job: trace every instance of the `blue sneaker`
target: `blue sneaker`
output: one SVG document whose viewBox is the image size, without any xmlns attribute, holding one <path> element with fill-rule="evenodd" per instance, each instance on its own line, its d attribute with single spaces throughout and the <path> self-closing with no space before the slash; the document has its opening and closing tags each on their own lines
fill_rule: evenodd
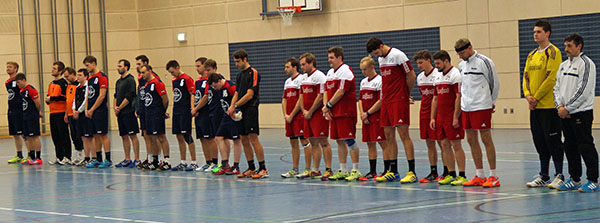
<svg viewBox="0 0 600 223">
<path fill-rule="evenodd" d="M 129 160 L 124 160 L 119 163 L 114 166 L 118 168 L 124 167 L 127 167 L 133 162 Z"/>
<path fill-rule="evenodd" d="M 110 168 L 108 167 L 112 166 L 112 162 L 110 161 L 105 160 L 105 161 L 99 164 L 98 167 L 99 168 Z"/>
<path fill-rule="evenodd" d="M 591 181 L 588 181 L 586 184 L 580 187 L 579 187 L 578 191 L 583 192 L 596 192 L 600 190 L 600 187 L 599 189 L 598 184 Z"/>
<path fill-rule="evenodd" d="M 570 177 L 565 183 L 557 188 L 557 190 L 561 191 L 576 190 L 581 186 L 581 182 L 574 182 Z"/>
<path fill-rule="evenodd" d="M 206 164 L 196 169 L 196 171 L 203 172 L 204 172 L 208 169 L 210 169 L 211 165 L 212 164 Z"/>
<path fill-rule="evenodd" d="M 193 171 L 197 169 L 198 168 L 200 167 L 195 163 L 192 163 L 186 167 L 185 170 L 186 171 Z"/>
<path fill-rule="evenodd" d="M 89 162 L 86 166 L 88 168 L 98 168 L 99 164 L 100 166 L 100 161 L 99 163 L 96 159 L 93 159 L 93 160 Z"/>
<path fill-rule="evenodd" d="M 138 160 L 133 160 L 135 161 L 132 161 L 128 167 L 131 168 L 133 168 L 137 166 L 142 162 Z"/>
</svg>

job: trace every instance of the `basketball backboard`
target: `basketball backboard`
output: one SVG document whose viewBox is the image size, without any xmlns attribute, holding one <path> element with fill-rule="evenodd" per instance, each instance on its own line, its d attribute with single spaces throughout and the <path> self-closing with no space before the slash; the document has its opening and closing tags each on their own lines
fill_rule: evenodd
<svg viewBox="0 0 600 223">
<path fill-rule="evenodd" d="M 301 6 L 303 12 L 306 11 L 318 11 L 322 10 L 321 5 L 322 7 L 321 0 L 279 0 L 279 7 L 292 6 Z"/>
</svg>

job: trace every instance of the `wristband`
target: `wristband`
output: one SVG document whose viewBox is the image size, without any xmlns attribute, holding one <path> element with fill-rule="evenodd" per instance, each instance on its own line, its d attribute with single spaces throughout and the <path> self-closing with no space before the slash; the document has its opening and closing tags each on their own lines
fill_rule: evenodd
<svg viewBox="0 0 600 223">
<path fill-rule="evenodd" d="M 334 105 L 330 102 L 329 101 L 326 105 L 327 108 L 331 109 L 333 106 Z"/>
<path fill-rule="evenodd" d="M 370 114 L 367 110 L 366 115 L 369 116 L 370 116 Z"/>
</svg>

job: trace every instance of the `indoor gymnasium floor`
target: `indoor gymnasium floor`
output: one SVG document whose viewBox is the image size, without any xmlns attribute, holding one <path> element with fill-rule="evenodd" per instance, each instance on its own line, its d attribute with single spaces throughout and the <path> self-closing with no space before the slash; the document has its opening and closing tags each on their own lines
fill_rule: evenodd
<svg viewBox="0 0 600 223">
<path fill-rule="evenodd" d="M 281 129 L 263 129 L 260 138 L 265 148 L 266 158 L 271 177 L 263 180 L 237 179 L 233 176 L 217 176 L 193 172 L 145 172 L 134 169 L 89 169 L 66 166 L 31 166 L 9 165 L 4 162 L 14 156 L 13 139 L 0 139 L 0 157 L 2 161 L 0 175 L 0 222 L 369 222 L 568 222 L 597 222 L 600 217 L 600 193 L 585 194 L 577 192 L 560 192 L 542 188 L 531 189 L 524 186 L 524 182 L 532 180 L 539 166 L 528 130 L 493 130 L 498 153 L 498 174 L 503 186 L 491 189 L 439 186 L 435 184 L 413 184 L 362 182 L 340 182 L 313 180 L 282 179 L 279 175 L 291 167 L 289 144 Z M 411 129 L 411 135 L 415 143 L 418 177 L 424 177 L 430 171 L 424 142 L 418 139 L 418 132 Z M 113 152 L 113 161 L 120 161 L 123 157 L 121 140 L 113 130 L 111 137 Z M 54 154 L 50 137 L 42 137 L 44 163 Z M 463 141 L 467 157 L 467 174 L 469 178 L 475 173 L 467 142 Z M 179 155 L 175 137 L 169 135 L 173 163 L 179 162 Z M 361 169 L 363 173 L 367 172 L 366 144 L 361 144 Z M 407 169 L 403 151 L 400 145 L 399 167 L 403 175 Z M 245 159 L 241 158 L 241 168 L 246 169 Z M 335 150 L 333 168 L 338 166 Z M 381 158 L 378 162 L 378 172 L 382 167 Z M 200 154 L 197 160 L 204 161 Z M 302 159 L 300 168 L 304 168 Z"/>
</svg>

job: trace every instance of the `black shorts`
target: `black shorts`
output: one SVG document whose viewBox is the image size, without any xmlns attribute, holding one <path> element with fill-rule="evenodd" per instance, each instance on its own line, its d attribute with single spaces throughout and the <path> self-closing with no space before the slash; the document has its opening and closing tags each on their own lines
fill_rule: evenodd
<svg viewBox="0 0 600 223">
<path fill-rule="evenodd" d="M 235 122 L 237 127 L 238 133 L 241 135 L 247 135 L 251 133 L 259 134 L 258 108 L 259 107 L 255 107 L 252 106 L 248 107 L 239 109 L 242 111 L 242 119 L 239 121 Z"/>
<path fill-rule="evenodd" d="M 205 114 L 199 114 L 199 115 L 195 117 L 196 135 L 197 140 L 198 139 L 205 138 L 214 138 L 215 134 L 214 126 L 213 126 L 210 118 L 208 114 L 207 113 Z"/>
<path fill-rule="evenodd" d="M 79 119 L 77 119 L 76 124 L 77 131 L 77 135 L 80 137 L 92 137 L 93 135 L 93 131 L 89 131 L 91 130 L 89 127 L 91 121 L 88 117 L 87 119 L 83 113 L 79 115 Z"/>
<path fill-rule="evenodd" d="M 191 134 L 192 130 L 192 118 L 191 113 L 188 112 L 187 114 L 174 114 L 172 118 L 172 134 Z"/>
<path fill-rule="evenodd" d="M 140 130 L 146 130 L 145 115 L 144 113 L 138 113 L 139 119 L 139 126 Z"/>
<path fill-rule="evenodd" d="M 149 114 L 148 115 L 145 119 L 146 129 L 146 134 L 151 135 L 158 135 L 165 134 L 165 118 L 164 114 L 153 115 Z"/>
<path fill-rule="evenodd" d="M 108 115 L 108 111 L 104 109 L 100 110 L 98 110 L 94 111 L 94 113 L 91 119 L 90 125 L 88 126 L 89 130 L 95 134 L 107 134 L 108 132 L 108 122 L 109 118 Z"/>
<path fill-rule="evenodd" d="M 239 135 L 236 126 L 235 128 L 235 123 L 230 117 L 225 115 L 222 119 L 220 124 L 217 130 L 215 135 L 223 137 L 227 139 L 238 139 Z"/>
<path fill-rule="evenodd" d="M 22 112 L 15 112 L 9 111 L 8 114 L 8 121 L 9 135 L 21 135 L 23 132 L 23 116 Z"/>
<path fill-rule="evenodd" d="M 33 119 L 24 119 L 22 122 L 22 130 L 23 136 L 27 137 L 28 136 L 39 136 L 40 134 L 40 123 L 39 118 L 35 118 Z"/>
<path fill-rule="evenodd" d="M 128 113 L 126 114 L 120 114 L 117 118 L 118 125 L 119 131 L 119 135 L 121 136 L 135 134 L 139 133 L 139 129 L 137 120 L 134 114 L 135 113 Z"/>
<path fill-rule="evenodd" d="M 219 113 L 221 114 L 215 116 L 211 115 L 209 115 L 209 117 L 211 124 L 212 135 L 217 136 L 217 131 L 219 128 L 221 124 L 223 117 L 223 113 Z"/>
</svg>

